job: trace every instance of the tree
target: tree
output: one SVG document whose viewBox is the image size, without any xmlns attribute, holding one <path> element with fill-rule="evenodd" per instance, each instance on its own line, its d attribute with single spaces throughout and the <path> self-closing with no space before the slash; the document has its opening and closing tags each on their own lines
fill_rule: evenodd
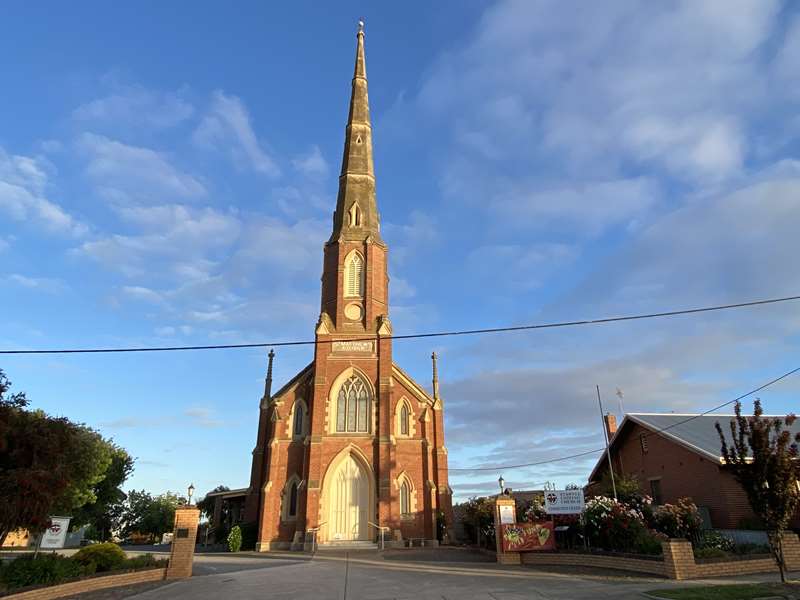
<svg viewBox="0 0 800 600">
<path fill-rule="evenodd" d="M 82 424 L 76 424 L 63 417 L 53 417 L 40 410 L 28 410 L 29 401 L 23 393 L 9 394 L 11 383 L 0 369 L 0 545 L 11 531 L 24 528 L 33 533 L 42 532 L 49 524 L 49 516 L 58 512 L 66 513 L 96 500 L 94 488 L 103 478 L 111 462 L 111 445 L 96 432 Z"/>
<path fill-rule="evenodd" d="M 223 500 L 221 503 L 221 509 L 219 519 L 215 520 L 214 514 L 216 498 L 208 496 L 208 494 L 225 491 L 229 491 L 229 487 L 223 485 L 219 485 L 210 492 L 201 500 L 197 502 L 197 506 L 209 521 L 209 526 L 213 533 L 215 540 L 220 540 L 226 538 L 226 525 L 229 519 L 229 505 Z"/>
<path fill-rule="evenodd" d="M 771 550 L 780 570 L 781 580 L 785 582 L 785 564 L 782 545 L 784 530 L 797 509 L 800 493 L 798 489 L 798 445 L 800 441 L 800 432 L 792 436 L 790 429 L 797 418 L 792 414 L 779 418 L 764 418 L 760 400 L 754 402 L 753 417 L 741 415 L 741 404 L 737 402 L 735 408 L 735 418 L 730 423 L 731 444 L 727 441 L 720 424 L 716 422 L 716 428 L 720 438 L 722 458 L 734 477 L 744 489 L 753 512 L 761 519 L 768 531 Z"/>
<path fill-rule="evenodd" d="M 128 495 L 122 519 L 123 524 L 122 531 L 125 536 L 138 533 L 150 536 L 151 542 L 160 538 L 163 534 L 172 530 L 174 524 L 175 510 L 178 506 L 185 503 L 185 499 L 171 492 L 167 492 L 157 496 L 153 496 L 144 490 L 132 490 Z"/>
<path fill-rule="evenodd" d="M 105 541 L 111 537 L 113 531 L 118 531 L 121 527 L 121 522 L 125 507 L 126 494 L 122 491 L 121 487 L 133 471 L 134 459 L 122 448 L 112 444 L 111 449 L 111 462 L 103 479 L 94 486 L 95 501 L 85 504 L 76 510 L 72 511 L 73 518 L 71 522 L 73 526 L 89 525 L 93 533 L 93 537 Z"/>
</svg>

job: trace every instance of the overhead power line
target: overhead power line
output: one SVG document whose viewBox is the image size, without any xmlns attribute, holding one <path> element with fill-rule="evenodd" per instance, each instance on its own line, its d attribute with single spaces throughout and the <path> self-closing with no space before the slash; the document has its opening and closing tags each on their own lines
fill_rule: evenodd
<svg viewBox="0 0 800 600">
<path fill-rule="evenodd" d="M 89 348 L 37 349 L 22 349 L 0 350 L 1 355 L 66 354 L 115 353 L 238 349 L 311 345 L 341 341 L 372 341 L 376 339 L 385 339 L 398 340 L 473 335 L 571 327 L 668 317 L 774 304 L 791 301 L 800 300 L 800 295 L 722 305 L 601 318 L 504 327 L 433 332 L 403 335 L 336 338 L 320 340 L 305 340 L 233 344 L 147 347 Z"/>
<path fill-rule="evenodd" d="M 650 431 L 642 434 L 646 437 L 659 434 L 673 428 L 714 412 L 761 391 L 799 372 L 799 366 L 739 396 L 698 414 L 694 415 L 665 427 Z M 521 468 L 539 466 L 582 457 L 605 451 L 605 447 L 595 449 L 551 459 L 521 464 L 503 465 L 487 467 L 459 468 L 450 467 L 448 471 L 455 472 L 503 471 Z"/>
</svg>

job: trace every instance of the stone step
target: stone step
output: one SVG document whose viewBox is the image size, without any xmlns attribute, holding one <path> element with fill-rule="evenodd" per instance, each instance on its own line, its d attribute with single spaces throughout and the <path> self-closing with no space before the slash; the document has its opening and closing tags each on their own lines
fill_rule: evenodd
<svg viewBox="0 0 800 600">
<path fill-rule="evenodd" d="M 318 550 L 322 551 L 329 550 L 377 550 L 379 545 L 371 541 L 353 540 L 343 540 L 341 541 L 331 541 L 318 545 Z"/>
</svg>

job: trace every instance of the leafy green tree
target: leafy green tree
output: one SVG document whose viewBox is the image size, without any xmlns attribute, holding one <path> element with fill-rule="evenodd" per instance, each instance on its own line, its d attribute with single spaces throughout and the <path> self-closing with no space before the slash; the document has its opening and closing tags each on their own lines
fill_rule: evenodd
<svg viewBox="0 0 800 600">
<path fill-rule="evenodd" d="M 123 525 L 122 531 L 125 536 L 137 533 L 148 535 L 152 543 L 160 538 L 164 533 L 172 531 L 174 525 L 175 511 L 179 505 L 185 504 L 185 498 L 171 492 L 167 492 L 157 496 L 153 496 L 144 490 L 138 491 L 132 490 L 128 495 L 122 519 Z"/>
<path fill-rule="evenodd" d="M 53 417 L 40 410 L 28 410 L 28 399 L 21 393 L 9 394 L 11 383 L 0 369 L 0 545 L 11 531 L 21 528 L 37 533 L 49 526 L 49 516 L 58 512 L 67 514 L 84 505 L 96 501 L 95 486 L 104 478 L 111 461 L 111 445 L 96 432 L 82 424 L 76 424 L 63 417 Z"/>
<path fill-rule="evenodd" d="M 719 423 L 716 427 L 721 443 L 721 452 L 725 463 L 746 493 L 752 510 L 763 522 L 769 534 L 771 550 L 779 568 L 782 581 L 786 581 L 782 542 L 784 532 L 800 501 L 798 486 L 800 467 L 798 463 L 798 445 L 800 441 L 800 433 L 793 435 L 789 429 L 797 419 L 792 413 L 783 418 L 764 418 L 760 400 L 754 402 L 753 417 L 741 415 L 741 404 L 737 402 L 735 408 L 735 418 L 730 423 L 731 440 L 729 444 Z"/>
<path fill-rule="evenodd" d="M 134 459 L 122 448 L 112 444 L 111 449 L 111 462 L 103 479 L 94 486 L 95 501 L 84 505 L 77 510 L 72 511 L 72 526 L 88 525 L 92 534 L 92 538 L 104 541 L 110 539 L 112 532 L 117 531 L 121 528 L 127 495 L 122 491 L 121 487 L 133 471 Z"/>
</svg>

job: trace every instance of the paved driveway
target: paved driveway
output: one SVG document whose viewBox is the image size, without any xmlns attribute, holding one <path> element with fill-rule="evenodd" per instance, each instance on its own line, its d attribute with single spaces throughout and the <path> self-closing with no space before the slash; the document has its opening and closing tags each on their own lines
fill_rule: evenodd
<svg viewBox="0 0 800 600">
<path fill-rule="evenodd" d="M 373 552 L 319 553 L 312 558 L 303 555 L 201 554 L 195 556 L 195 577 L 166 585 L 134 596 L 138 600 L 197 600 L 222 598 L 233 600 L 256 598 L 310 600 L 512 600 L 545 599 L 596 600 L 600 598 L 641 599 L 641 591 L 677 584 L 666 580 L 620 575 L 610 575 L 587 570 L 540 571 L 527 567 L 506 567 L 484 562 L 485 557 L 461 551 L 451 551 L 421 554 L 410 551 L 380 555 Z"/>
</svg>

